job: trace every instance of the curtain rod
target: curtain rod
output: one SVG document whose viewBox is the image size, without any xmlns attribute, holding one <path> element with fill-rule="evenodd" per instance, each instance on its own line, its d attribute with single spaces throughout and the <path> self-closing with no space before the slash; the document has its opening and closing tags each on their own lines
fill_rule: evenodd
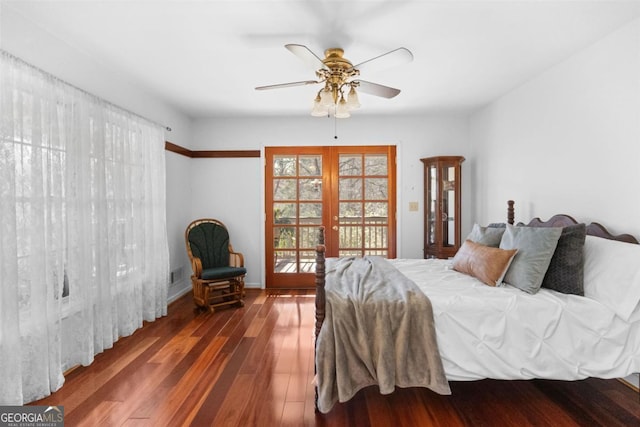
<svg viewBox="0 0 640 427">
<path fill-rule="evenodd" d="M 171 127 L 157 122 L 132 111 L 122 107 L 102 98 L 64 80 L 38 67 L 33 65 L 18 57 L 0 48 L 0 53 L 12 60 L 19 62 L 25 66 L 44 74 L 48 78 L 60 83 L 68 86 L 81 93 L 94 99 L 107 104 L 112 107 L 119 109 L 127 113 L 147 121 L 158 126 L 163 127 L 166 131 L 171 132 L 172 128 Z"/>
</svg>

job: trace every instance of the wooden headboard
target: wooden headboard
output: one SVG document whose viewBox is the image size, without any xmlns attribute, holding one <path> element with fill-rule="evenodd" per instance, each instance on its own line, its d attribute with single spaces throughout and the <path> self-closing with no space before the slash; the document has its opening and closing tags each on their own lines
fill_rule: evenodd
<svg viewBox="0 0 640 427">
<path fill-rule="evenodd" d="M 590 235 L 607 239 L 620 241 L 628 243 L 637 244 L 639 243 L 635 237 L 629 234 L 625 234 L 613 235 L 603 226 L 597 222 L 589 223 L 586 228 L 587 235 Z M 549 220 L 543 221 L 539 218 L 534 218 L 527 224 L 528 226 L 557 227 L 563 227 L 579 223 L 572 217 L 564 214 L 553 215 Z"/>
<path fill-rule="evenodd" d="M 639 241 L 633 236 L 629 234 L 623 234 L 615 235 L 611 233 L 602 225 L 596 222 L 592 222 L 586 226 L 586 233 L 593 236 L 635 244 L 639 244 Z M 579 223 L 571 216 L 564 214 L 558 214 L 553 216 L 548 221 L 543 221 L 537 217 L 531 220 L 526 226 L 545 227 L 564 227 L 577 224 Z M 506 203 L 508 204 L 507 215 L 507 223 L 514 225 L 514 201 L 510 200 Z"/>
<path fill-rule="evenodd" d="M 596 222 L 592 222 L 586 226 L 586 234 L 589 235 L 612 240 L 635 244 L 639 243 L 635 237 L 629 234 L 623 234 L 615 235 L 611 233 L 602 225 Z M 543 221 L 539 218 L 534 218 L 527 224 L 528 226 L 545 227 L 563 227 L 578 224 L 578 222 L 571 216 L 563 214 L 553 215 L 548 221 Z"/>
</svg>

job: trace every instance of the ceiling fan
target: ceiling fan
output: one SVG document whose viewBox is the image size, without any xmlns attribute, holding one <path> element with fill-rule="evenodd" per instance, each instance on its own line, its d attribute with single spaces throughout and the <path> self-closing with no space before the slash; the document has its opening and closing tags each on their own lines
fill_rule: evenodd
<svg viewBox="0 0 640 427">
<path fill-rule="evenodd" d="M 324 84 L 316 96 L 313 109 L 311 115 L 319 117 L 325 117 L 332 114 L 337 118 L 345 118 L 350 117 L 350 111 L 360 106 L 356 89 L 365 93 L 385 98 L 393 98 L 399 94 L 401 90 L 390 87 L 358 79 L 361 70 L 366 69 L 372 64 L 381 67 L 406 63 L 413 61 L 413 55 L 408 49 L 401 47 L 355 65 L 345 58 L 343 48 L 330 48 L 325 50 L 325 58 L 321 59 L 306 46 L 298 44 L 286 44 L 286 48 L 314 69 L 318 80 L 308 80 L 256 87 L 255 90 L 265 90 L 319 84 Z M 348 90 L 348 94 L 344 93 Z"/>
</svg>

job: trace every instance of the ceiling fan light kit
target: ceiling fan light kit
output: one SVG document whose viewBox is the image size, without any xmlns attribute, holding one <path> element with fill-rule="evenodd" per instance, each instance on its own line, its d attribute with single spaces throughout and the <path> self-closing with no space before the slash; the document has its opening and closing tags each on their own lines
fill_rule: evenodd
<svg viewBox="0 0 640 427">
<path fill-rule="evenodd" d="M 360 107 L 361 106 L 356 90 L 355 92 L 355 87 L 352 86 L 348 95 L 347 106 L 350 109 L 355 109 Z"/>
<path fill-rule="evenodd" d="M 305 46 L 296 44 L 289 44 L 284 46 L 301 59 L 316 68 L 316 76 L 319 80 L 315 81 L 311 80 L 256 87 L 255 90 L 262 90 L 316 84 L 325 84 L 318 92 L 314 100 L 311 115 L 315 117 L 326 117 L 332 115 L 336 118 L 350 118 L 350 112 L 361 106 L 356 88 L 363 92 L 386 98 L 393 98 L 399 94 L 401 90 L 378 84 L 356 79 L 360 74 L 360 65 L 366 64 L 368 68 L 372 62 L 382 59 L 379 63 L 408 62 L 414 58 L 411 52 L 405 48 L 399 48 L 361 63 L 355 66 L 343 56 L 345 52 L 340 48 L 332 48 L 325 50 L 325 58 L 321 59 Z"/>
</svg>

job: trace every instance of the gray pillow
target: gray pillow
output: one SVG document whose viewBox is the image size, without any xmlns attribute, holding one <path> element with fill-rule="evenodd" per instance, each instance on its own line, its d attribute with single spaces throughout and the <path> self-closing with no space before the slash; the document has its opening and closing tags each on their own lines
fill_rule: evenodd
<svg viewBox="0 0 640 427">
<path fill-rule="evenodd" d="M 493 228 L 504 228 L 506 227 L 506 223 L 502 222 L 498 223 L 491 223 L 486 227 Z"/>
<path fill-rule="evenodd" d="M 567 294 L 584 295 L 584 247 L 586 235 L 586 224 L 577 224 L 575 225 L 567 226 L 563 228 L 556 248 L 542 283 L 542 287 L 555 290 L 559 292 Z"/>
<path fill-rule="evenodd" d="M 498 248 L 500 244 L 505 228 L 484 227 L 477 224 L 474 224 L 471 232 L 466 239 L 482 245 Z"/>
<path fill-rule="evenodd" d="M 525 227 L 518 227 L 507 224 L 499 248 L 504 249 L 518 249 L 518 252 L 512 262 L 504 278 L 504 282 L 520 289 L 528 293 L 535 294 L 539 290 L 562 232 L 562 227 L 547 227 L 543 228 Z"/>
</svg>

